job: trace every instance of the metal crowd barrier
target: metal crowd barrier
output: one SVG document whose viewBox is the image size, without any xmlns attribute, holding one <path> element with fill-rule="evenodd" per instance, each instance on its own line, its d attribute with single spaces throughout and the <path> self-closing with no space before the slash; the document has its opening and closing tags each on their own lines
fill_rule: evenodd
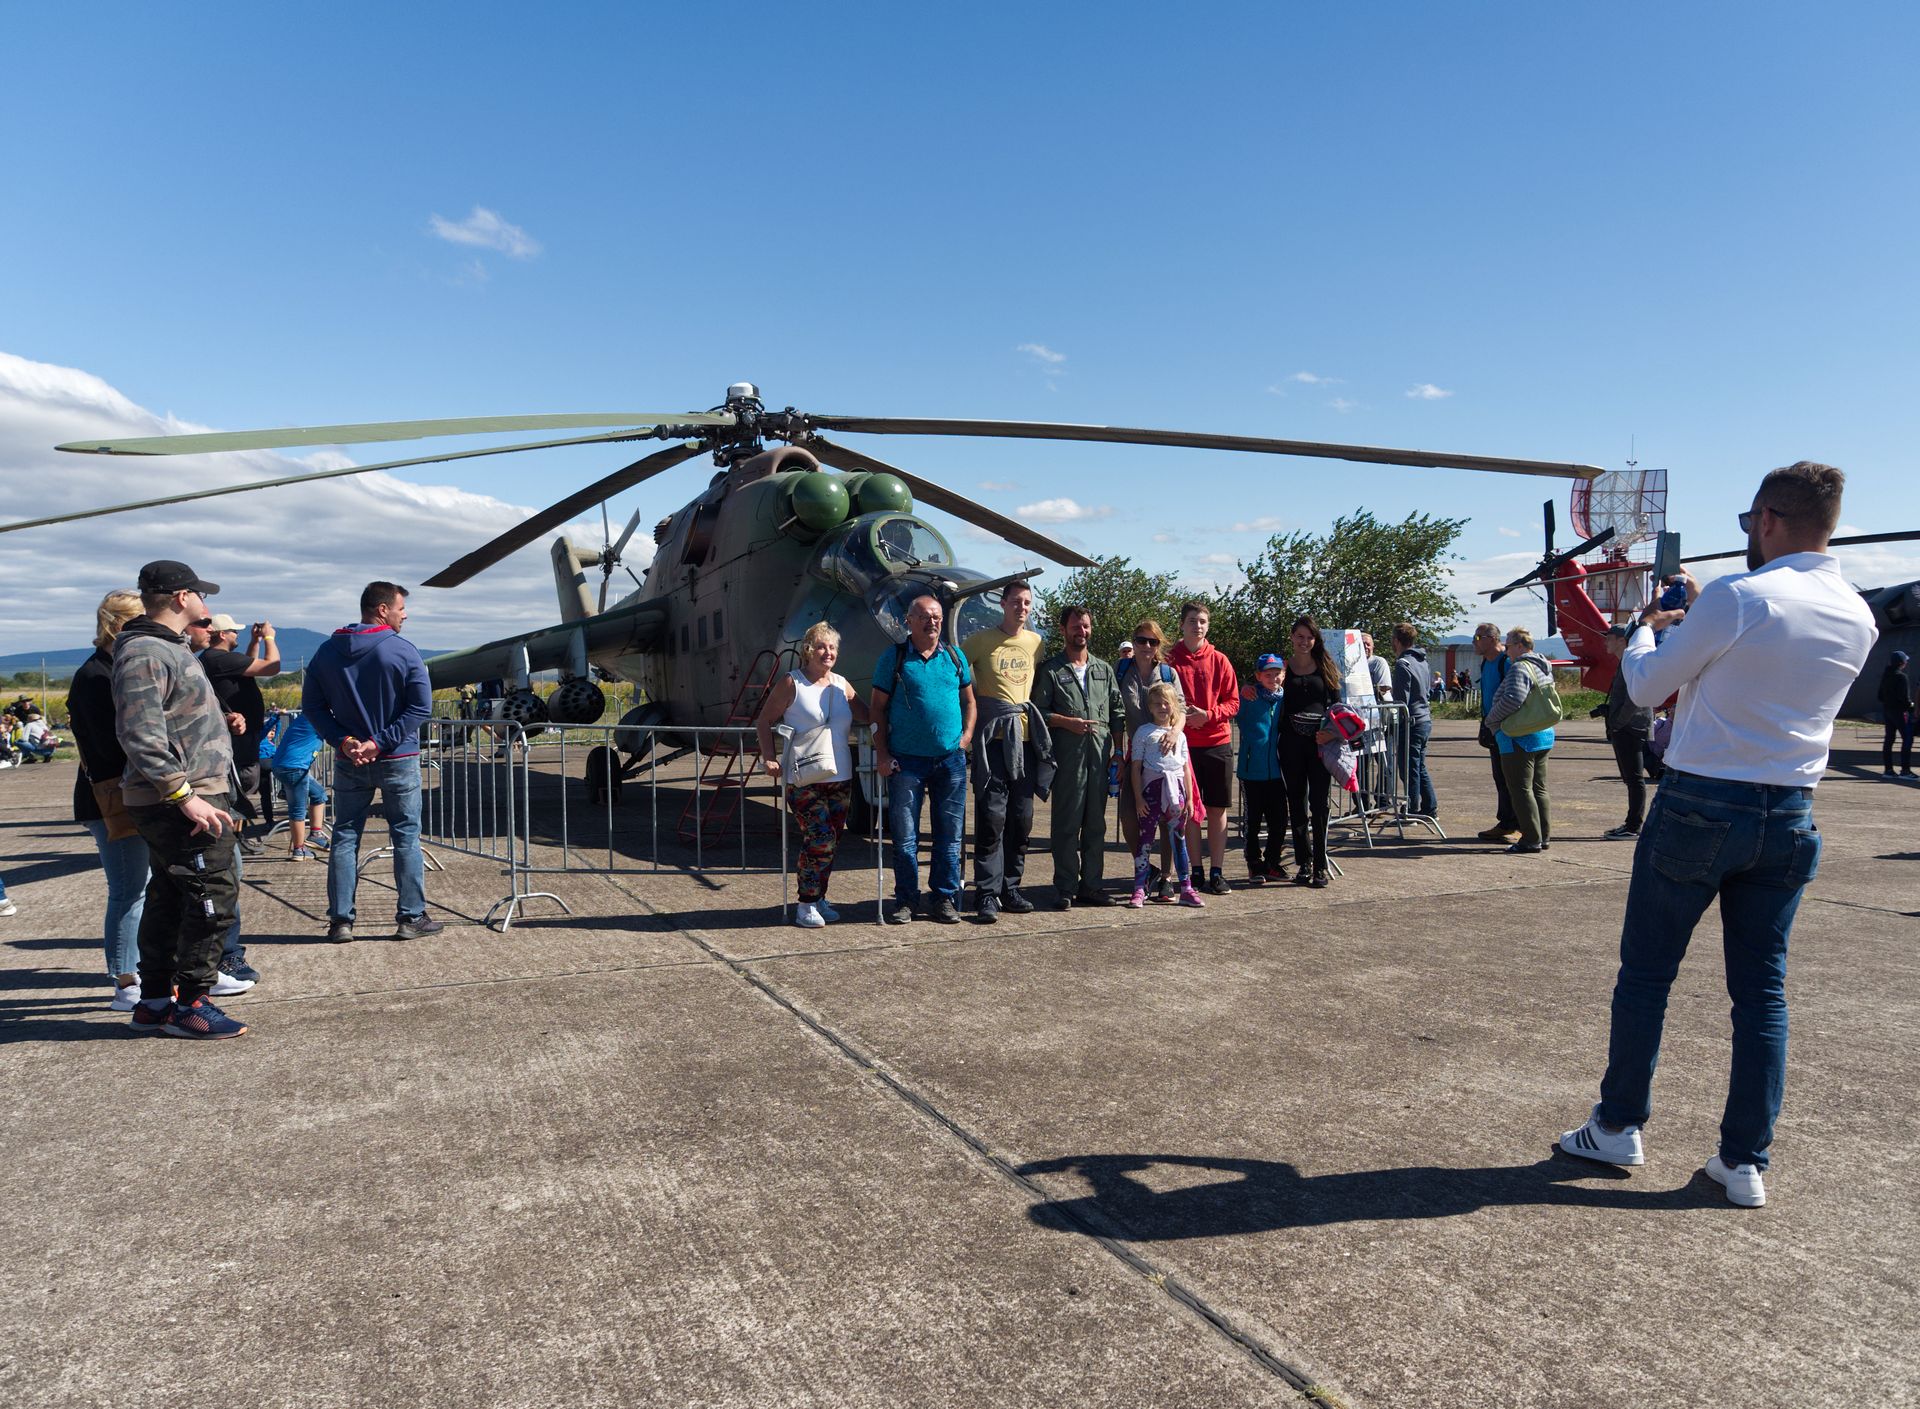
<svg viewBox="0 0 1920 1409">
<path fill-rule="evenodd" d="M 509 921 L 518 902 L 547 893 L 526 891 L 525 876 L 547 874 L 632 874 L 682 868 L 661 852 L 663 829 L 693 848 L 692 871 L 703 874 L 724 829 L 731 857 L 717 864 L 742 874 L 767 870 L 771 859 L 781 872 L 783 916 L 790 908 L 791 851 L 784 783 L 764 773 L 753 726 L 542 724 L 529 731 L 497 720 L 432 720 L 444 739 L 462 737 L 462 752 L 439 746 L 440 791 L 464 787 L 465 796 L 443 812 L 454 822 L 452 848 L 502 859 L 516 879 L 508 901 Z M 861 783 L 876 816 L 875 866 L 877 914 L 884 909 L 886 866 L 884 790 L 875 789 L 870 747 L 861 740 L 856 749 Z M 755 857 L 750 824 L 755 803 L 770 805 L 779 815 L 777 857 Z M 615 799 L 634 786 L 647 789 L 645 831 L 624 824 L 627 805 Z M 495 769 L 511 762 L 505 782 L 465 779 L 478 748 Z M 630 777 L 622 769 L 621 756 L 644 752 L 644 761 Z M 509 836 L 488 835 L 494 818 Z M 476 829 L 468 821 L 476 813 L 490 824 Z M 489 850 L 476 847 L 475 836 L 486 836 Z M 679 813 L 663 816 L 662 798 Z"/>
<path fill-rule="evenodd" d="M 572 909 L 555 893 L 531 889 L 530 777 L 522 727 L 516 722 L 432 718 L 422 728 L 421 844 L 497 862 L 509 880 L 509 893 L 489 908 L 483 922 L 491 926 L 498 914 L 503 933 L 530 899 L 550 899 L 567 915 Z"/>
<path fill-rule="evenodd" d="M 1391 702 L 1352 705 L 1367 720 L 1368 728 L 1354 747 L 1360 769 L 1358 792 L 1337 791 L 1338 810 L 1329 809 L 1329 843 L 1335 826 L 1350 833 L 1356 831 L 1368 850 L 1372 849 L 1375 829 L 1394 828 L 1400 840 L 1405 840 L 1407 826 L 1424 827 L 1443 840 L 1446 834 L 1433 816 L 1420 812 L 1411 792 L 1412 736 L 1409 705 Z"/>
</svg>

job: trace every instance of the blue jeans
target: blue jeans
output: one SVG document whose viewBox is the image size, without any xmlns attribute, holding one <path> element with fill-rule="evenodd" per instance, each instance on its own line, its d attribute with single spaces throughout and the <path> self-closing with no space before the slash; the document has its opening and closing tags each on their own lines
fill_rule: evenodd
<svg viewBox="0 0 1920 1409">
<path fill-rule="evenodd" d="M 101 860 L 106 881 L 107 897 L 103 936 L 107 973 L 113 978 L 138 972 L 138 931 L 145 904 L 145 894 L 150 872 L 146 840 L 138 835 L 118 840 L 108 840 L 106 823 L 99 819 L 81 823 L 92 837 Z"/>
<path fill-rule="evenodd" d="M 960 857 L 965 805 L 966 752 L 958 750 L 943 757 L 894 755 L 900 769 L 888 779 L 888 823 L 897 900 L 916 903 L 920 896 L 917 864 L 919 816 L 923 797 L 930 799 L 933 841 L 929 888 L 933 895 L 958 903 L 961 887 Z"/>
<path fill-rule="evenodd" d="M 417 755 L 356 766 L 343 758 L 336 760 L 334 783 L 334 818 L 328 870 L 329 919 L 353 921 L 358 873 L 358 855 L 363 825 L 378 788 L 391 833 L 398 898 L 397 919 L 415 919 L 425 913 L 424 862 L 420 847 L 421 803 L 421 774 Z"/>
<path fill-rule="evenodd" d="M 1648 1119 L 1668 994 L 1696 924 L 1717 896 L 1720 903 L 1727 986 L 1733 1004 L 1731 1073 L 1718 1154 L 1727 1165 L 1752 1164 L 1764 1170 L 1782 1098 L 1788 1030 L 1785 978 L 1789 935 L 1803 890 L 1816 874 L 1822 841 L 1812 816 L 1811 790 L 1716 780 L 1669 770 L 1655 796 L 1636 848 L 1621 940 L 1621 963 L 1613 996 L 1609 1061 L 1601 1089 L 1599 1119 L 1611 1125 L 1639 1125 Z"/>
<path fill-rule="evenodd" d="M 1426 755 L 1432 731 L 1431 719 L 1410 723 L 1408 796 L 1410 813 L 1431 817 L 1438 815 L 1437 795 L 1426 762 Z"/>
</svg>

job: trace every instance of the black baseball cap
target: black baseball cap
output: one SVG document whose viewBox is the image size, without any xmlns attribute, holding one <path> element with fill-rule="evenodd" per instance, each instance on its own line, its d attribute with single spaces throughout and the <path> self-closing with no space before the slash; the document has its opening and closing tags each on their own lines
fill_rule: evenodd
<svg viewBox="0 0 1920 1409">
<path fill-rule="evenodd" d="M 218 585 L 201 580 L 191 567 L 176 560 L 157 560 L 142 566 L 138 576 L 138 589 L 143 592 L 165 592 L 196 591 L 205 597 L 219 593 Z"/>
</svg>

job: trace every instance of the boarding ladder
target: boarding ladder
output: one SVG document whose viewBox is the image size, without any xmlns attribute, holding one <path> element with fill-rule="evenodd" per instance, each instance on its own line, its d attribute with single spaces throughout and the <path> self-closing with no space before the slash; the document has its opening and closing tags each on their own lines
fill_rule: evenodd
<svg viewBox="0 0 1920 1409">
<path fill-rule="evenodd" d="M 715 737 L 701 749 L 702 759 L 694 790 L 682 808 L 677 833 L 685 844 L 711 839 L 732 821 L 739 810 L 746 788 L 756 776 L 762 758 L 756 734 L 746 733 Z M 724 724 L 730 727 L 752 726 L 772 688 L 786 670 L 797 668 L 798 656 L 791 648 L 779 650 L 768 648 L 754 658 Z"/>
</svg>

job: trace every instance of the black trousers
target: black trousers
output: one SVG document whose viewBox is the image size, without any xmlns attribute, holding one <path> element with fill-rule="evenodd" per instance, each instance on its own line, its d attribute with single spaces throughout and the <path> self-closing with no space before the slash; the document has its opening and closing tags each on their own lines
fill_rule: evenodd
<svg viewBox="0 0 1920 1409">
<path fill-rule="evenodd" d="M 1284 865 L 1284 850 L 1288 827 L 1288 803 L 1285 778 L 1267 780 L 1240 779 L 1240 783 L 1245 809 L 1244 827 L 1246 860 L 1251 873 L 1260 874 L 1269 869 L 1276 869 Z M 1261 837 L 1263 825 L 1269 838 L 1263 854 Z"/>
<path fill-rule="evenodd" d="M 1900 767 L 1910 772 L 1912 765 L 1912 752 L 1914 733 L 1914 723 L 1912 714 L 1903 717 L 1890 714 L 1885 723 L 1883 742 L 1883 767 L 1890 771 L 1894 768 L 1893 754 L 1896 732 L 1901 736 L 1902 746 Z"/>
<path fill-rule="evenodd" d="M 1021 884 L 1024 872 L 1024 854 L 1031 834 L 1034 806 L 1033 768 L 1026 766 L 1020 778 L 1012 778 L 1008 766 L 1008 750 L 1027 746 L 1018 740 L 999 738 L 986 745 L 987 769 L 975 771 L 975 887 L 977 894 L 1000 896 Z"/>
<path fill-rule="evenodd" d="M 1497 748 L 1488 749 L 1497 796 L 1497 807 L 1496 818 L 1499 825 L 1508 830 L 1519 830 L 1519 823 L 1509 790 L 1507 780 L 1501 765 L 1501 754 Z"/>
<path fill-rule="evenodd" d="M 1624 824 L 1627 828 L 1637 830 L 1644 821 L 1646 790 L 1643 770 L 1646 735 L 1636 731 L 1623 731 L 1609 735 L 1618 770 L 1628 794 L 1628 813 Z"/>
<path fill-rule="evenodd" d="M 178 988 L 178 1000 L 185 1005 L 206 994 L 215 981 L 225 933 L 236 921 L 238 900 L 235 830 L 228 826 L 217 839 L 207 832 L 191 835 L 191 824 L 177 806 L 128 806 L 129 814 L 149 848 L 150 874 L 139 932 L 139 973 L 143 998 L 159 998 Z M 229 812 L 232 798 L 223 793 L 202 795 L 213 807 Z"/>
<path fill-rule="evenodd" d="M 1311 735 L 1298 735 L 1287 726 L 1279 741 L 1279 754 L 1284 777 L 1297 864 L 1320 872 L 1327 869 L 1326 839 L 1329 810 L 1330 775 L 1320 758 L 1318 746 Z"/>
</svg>

